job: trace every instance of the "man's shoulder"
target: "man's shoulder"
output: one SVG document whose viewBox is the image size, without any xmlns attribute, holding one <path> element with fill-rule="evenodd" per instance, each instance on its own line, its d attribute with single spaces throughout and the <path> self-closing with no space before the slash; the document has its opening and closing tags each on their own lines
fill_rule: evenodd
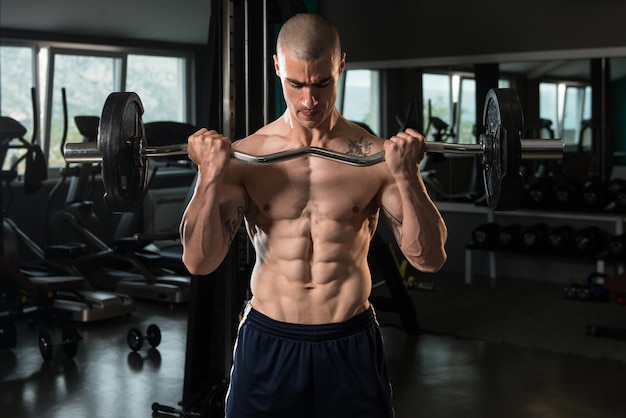
<svg viewBox="0 0 626 418">
<path fill-rule="evenodd" d="M 269 130 L 260 130 L 246 137 L 233 142 L 232 148 L 255 155 L 264 154 L 275 152 L 275 148 L 285 147 L 281 145 L 283 137 Z"/>
</svg>

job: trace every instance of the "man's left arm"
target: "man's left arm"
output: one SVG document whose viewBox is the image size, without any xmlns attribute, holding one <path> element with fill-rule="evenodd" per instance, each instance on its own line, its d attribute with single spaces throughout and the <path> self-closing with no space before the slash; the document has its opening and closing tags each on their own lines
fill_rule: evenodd
<svg viewBox="0 0 626 418">
<path fill-rule="evenodd" d="M 399 246 L 407 260 L 418 270 L 428 272 L 436 272 L 442 267 L 446 260 L 445 244 L 447 239 L 447 229 L 444 221 L 439 211 L 428 194 L 419 170 L 419 163 L 425 154 L 424 138 L 416 130 L 408 129 L 384 142 L 385 154 L 385 160 L 391 176 L 389 183 L 384 186 L 381 196 L 381 204 L 383 213 L 393 232 Z"/>
</svg>

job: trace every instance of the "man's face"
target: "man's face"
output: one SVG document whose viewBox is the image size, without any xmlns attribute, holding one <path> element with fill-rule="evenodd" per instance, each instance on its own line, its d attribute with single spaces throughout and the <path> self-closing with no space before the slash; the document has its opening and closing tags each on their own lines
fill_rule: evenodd
<svg viewBox="0 0 626 418">
<path fill-rule="evenodd" d="M 318 127 L 321 123 L 327 119 L 334 109 L 337 95 L 337 81 L 345 66 L 345 57 L 343 53 L 340 59 L 332 59 L 330 52 L 327 57 L 312 61 L 306 61 L 294 58 L 288 51 L 274 56 L 275 70 L 281 81 L 285 100 L 292 117 L 305 127 L 311 129 Z"/>
</svg>

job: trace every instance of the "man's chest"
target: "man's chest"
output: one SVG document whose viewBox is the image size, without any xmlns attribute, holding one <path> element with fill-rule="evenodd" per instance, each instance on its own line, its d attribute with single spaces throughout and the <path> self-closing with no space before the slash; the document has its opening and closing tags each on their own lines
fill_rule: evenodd
<svg viewBox="0 0 626 418">
<path fill-rule="evenodd" d="M 375 167 L 355 167 L 335 162 L 311 158 L 304 158 L 299 160 L 265 166 L 258 166 L 248 170 L 244 179 L 244 185 L 253 205 L 258 211 L 276 219 L 316 215 L 326 218 L 346 219 L 372 209 L 383 183 L 380 169 Z"/>
</svg>

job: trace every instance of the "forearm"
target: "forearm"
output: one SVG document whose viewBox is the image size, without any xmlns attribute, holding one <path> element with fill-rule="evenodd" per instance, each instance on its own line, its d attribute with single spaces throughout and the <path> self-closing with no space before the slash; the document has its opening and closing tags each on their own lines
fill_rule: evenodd
<svg viewBox="0 0 626 418">
<path fill-rule="evenodd" d="M 230 244 L 237 228 L 234 224 L 238 225 L 236 219 L 226 217 L 219 198 L 222 188 L 218 183 L 213 182 L 205 184 L 199 180 L 194 193 L 187 207 L 181 221 L 180 232 L 183 249 L 183 262 L 191 274 L 207 274 L 213 271 L 220 265 L 227 253 Z"/>
<path fill-rule="evenodd" d="M 429 196 L 420 174 L 416 176 L 409 176 L 395 180 L 399 191 L 401 211 L 395 215 L 385 207 L 386 214 L 400 248 L 407 259 L 414 267 L 421 271 L 430 272 L 438 271 L 443 265 L 447 258 L 445 247 L 447 236 L 447 228 L 441 215 Z"/>
</svg>

